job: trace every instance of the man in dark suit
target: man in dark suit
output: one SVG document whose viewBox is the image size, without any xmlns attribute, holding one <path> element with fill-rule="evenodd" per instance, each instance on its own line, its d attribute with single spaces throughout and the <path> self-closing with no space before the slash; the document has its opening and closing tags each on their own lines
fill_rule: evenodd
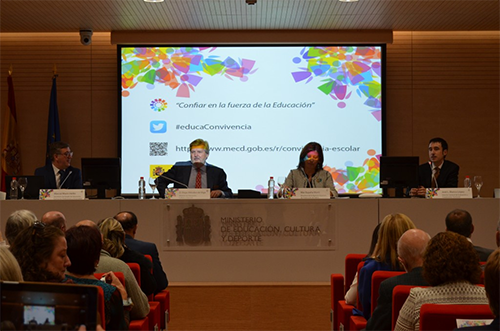
<svg viewBox="0 0 500 331">
<path fill-rule="evenodd" d="M 389 278 L 382 282 L 379 289 L 379 297 L 377 302 L 377 306 L 367 323 L 366 330 L 391 330 L 392 324 L 392 293 L 394 288 L 398 285 L 406 285 L 425 286 L 429 284 L 423 279 L 422 273 L 423 257 L 430 236 L 425 232 L 418 229 L 412 229 L 405 232 L 398 241 L 397 249 L 399 257 L 398 258 L 407 273 L 397 276 Z"/>
<path fill-rule="evenodd" d="M 149 255 L 152 257 L 153 269 L 153 273 L 156 283 L 156 289 L 155 294 L 165 289 L 168 285 L 168 280 L 161 263 L 156 245 L 153 243 L 146 242 L 135 239 L 138 223 L 137 217 L 133 212 L 127 211 L 121 211 L 114 218 L 120 222 L 126 234 L 125 243 L 128 248 L 144 255 Z"/>
<path fill-rule="evenodd" d="M 471 236 L 474 231 L 474 227 L 470 213 L 464 210 L 459 209 L 455 209 L 449 213 L 446 217 L 446 230 L 454 232 L 464 236 L 472 243 Z M 481 262 L 486 262 L 489 256 L 494 250 L 474 245 L 474 248 L 478 254 Z"/>
<path fill-rule="evenodd" d="M 169 184 L 174 183 L 174 187 L 179 188 L 210 188 L 210 194 L 211 198 L 223 197 L 228 198 L 232 197 L 232 192 L 227 183 L 227 176 L 223 169 L 206 163 L 209 153 L 209 145 L 207 141 L 201 139 L 197 139 L 190 143 L 190 151 L 191 161 L 185 162 L 178 162 L 170 169 L 165 173 L 157 178 L 157 187 L 161 197 L 165 197 L 165 189 Z"/>
<path fill-rule="evenodd" d="M 497 248 L 489 257 L 485 266 L 484 273 L 484 285 L 490 308 L 495 318 L 490 324 L 481 326 L 469 327 L 464 327 L 456 330 L 468 331 L 475 330 L 481 330 L 485 331 L 487 330 L 496 331 L 500 330 L 500 281 L 499 283 L 500 275 L 500 248 Z"/>
<path fill-rule="evenodd" d="M 38 168 L 34 171 L 36 176 L 44 176 L 45 181 L 43 189 L 83 189 L 81 172 L 80 170 L 71 166 L 71 162 L 73 154 L 69 144 L 64 142 L 54 142 L 49 147 L 49 152 L 51 160 L 51 163 L 43 167 Z"/>
<path fill-rule="evenodd" d="M 458 183 L 459 165 L 445 159 L 448 153 L 448 144 L 443 138 L 434 138 L 429 141 L 428 151 L 429 155 L 429 162 L 419 165 L 419 188 L 411 188 L 410 195 L 413 196 L 425 196 L 426 188 L 441 188 L 458 187 Z"/>
</svg>

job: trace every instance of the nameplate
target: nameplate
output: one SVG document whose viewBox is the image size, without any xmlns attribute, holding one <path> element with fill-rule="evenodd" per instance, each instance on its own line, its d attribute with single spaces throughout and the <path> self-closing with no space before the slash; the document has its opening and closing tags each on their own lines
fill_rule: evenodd
<svg viewBox="0 0 500 331">
<path fill-rule="evenodd" d="M 427 188 L 425 197 L 429 199 L 452 199 L 471 198 L 473 197 L 472 192 L 472 188 L 439 188 L 437 189 Z"/>
<path fill-rule="evenodd" d="M 85 200 L 85 189 L 40 189 L 39 194 L 39 200 Z"/>
<path fill-rule="evenodd" d="M 294 191 L 290 198 L 293 199 L 330 199 L 330 192 L 329 188 L 299 188 L 295 190 Z"/>
<path fill-rule="evenodd" d="M 181 189 L 175 188 L 173 189 L 166 189 L 165 192 L 165 199 L 210 199 L 210 190 L 209 188 L 199 189 Z"/>
</svg>

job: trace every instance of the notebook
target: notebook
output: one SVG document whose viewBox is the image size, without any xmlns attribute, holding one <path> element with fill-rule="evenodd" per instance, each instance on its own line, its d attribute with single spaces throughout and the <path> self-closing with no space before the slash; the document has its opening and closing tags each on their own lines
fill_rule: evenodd
<svg viewBox="0 0 500 331">
<path fill-rule="evenodd" d="M 69 284 L 40 283 L 30 282 L 9 282 L 5 281 L 0 283 L 1 314 L 0 319 L 0 330 L 77 330 L 80 325 L 85 324 L 88 330 L 95 330 L 96 324 L 98 290 L 96 286 Z"/>
</svg>

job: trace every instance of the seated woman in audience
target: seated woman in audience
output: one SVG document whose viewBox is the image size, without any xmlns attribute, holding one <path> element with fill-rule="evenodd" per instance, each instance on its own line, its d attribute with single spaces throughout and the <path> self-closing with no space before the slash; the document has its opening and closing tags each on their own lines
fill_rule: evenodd
<svg viewBox="0 0 500 331">
<path fill-rule="evenodd" d="M 36 215 L 32 212 L 28 210 L 17 210 L 12 213 L 8 218 L 6 222 L 5 229 L 5 236 L 8 244 L 11 245 L 13 244 L 16 237 L 21 231 L 30 226 L 34 224 L 37 219 Z"/>
<path fill-rule="evenodd" d="M 345 296 L 345 300 L 347 304 L 354 305 L 358 304 L 357 303 L 358 287 L 358 274 L 356 271 L 356 273 L 350 287 Z M 367 259 L 372 257 L 376 244 L 378 240 L 378 232 L 380 228 L 381 223 L 379 223 L 373 230 L 371 242 L 368 254 L 363 258 L 363 261 L 366 261 Z"/>
<path fill-rule="evenodd" d="M 152 269 L 152 262 L 143 255 L 135 251 L 131 250 L 125 246 L 125 233 L 120 222 L 113 218 L 106 218 L 98 223 L 99 229 L 103 236 L 103 249 L 107 251 L 111 256 L 119 259 L 126 263 L 137 263 L 140 267 L 141 290 L 147 295 L 154 293 L 156 286 L 156 281 L 151 271 Z"/>
<path fill-rule="evenodd" d="M 481 271 L 479 263 L 479 258 L 475 251 L 473 246 L 466 237 L 449 231 L 439 233 L 431 239 L 424 254 L 423 269 L 422 273 L 424 278 L 432 287 L 411 289 L 407 300 L 400 311 L 395 330 L 419 330 L 420 307 L 425 303 L 439 304 L 488 304 L 485 288 L 476 285 L 480 280 Z"/>
<path fill-rule="evenodd" d="M 58 228 L 50 226 L 46 226 L 42 223 L 37 221 L 32 225 L 20 232 L 11 246 L 11 251 L 19 263 L 25 281 L 52 282 L 62 282 L 65 277 L 66 268 L 71 265 L 70 260 L 67 255 L 67 243 L 63 232 Z"/>
<path fill-rule="evenodd" d="M 337 197 L 339 193 L 335 190 L 333 179 L 330 173 L 322 168 L 324 160 L 323 154 L 323 150 L 320 144 L 315 142 L 309 142 L 302 150 L 299 156 L 299 163 L 296 169 L 291 170 L 285 181 L 284 186 L 290 188 L 329 188 L 331 196 Z"/>
<path fill-rule="evenodd" d="M 22 273 L 19 265 L 16 259 L 12 254 L 9 249 L 6 245 L 0 245 L 0 280 L 5 281 L 23 281 Z"/>
<path fill-rule="evenodd" d="M 72 261 L 72 265 L 67 268 L 67 273 L 66 277 L 76 284 L 93 285 L 99 286 L 104 290 L 106 327 L 107 330 L 128 330 L 128 314 L 125 314 L 124 308 L 122 300 L 128 301 L 127 293 L 124 287 L 112 271 L 105 274 L 106 279 L 110 284 L 97 279 L 94 275 L 96 267 L 99 262 L 100 253 L 102 245 L 101 235 L 97 229 L 89 226 L 80 226 L 78 227 L 71 227 L 66 233 L 66 237 L 68 248 L 68 255 Z"/>
<path fill-rule="evenodd" d="M 398 271 L 402 270 L 398 260 L 397 251 L 397 242 L 404 232 L 410 229 L 415 229 L 415 225 L 408 216 L 399 213 L 387 215 L 382 222 L 379 230 L 377 243 L 372 256 L 366 260 L 360 271 L 358 288 L 359 296 L 364 317 L 368 320 L 371 315 L 371 281 L 373 273 L 378 270 L 389 271 Z"/>
</svg>

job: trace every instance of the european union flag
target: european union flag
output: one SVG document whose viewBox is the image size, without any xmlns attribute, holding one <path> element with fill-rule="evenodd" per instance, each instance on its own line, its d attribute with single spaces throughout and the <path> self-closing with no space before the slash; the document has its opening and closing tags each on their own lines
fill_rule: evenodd
<svg viewBox="0 0 500 331">
<path fill-rule="evenodd" d="M 46 153 L 47 157 L 46 162 L 47 165 L 51 164 L 51 157 L 49 154 L 49 147 L 51 143 L 61 140 L 60 133 L 60 128 L 58 112 L 57 99 L 57 90 L 56 81 L 57 75 L 54 75 L 50 98 L 49 113 L 48 123 L 47 138 L 47 148 Z"/>
</svg>

